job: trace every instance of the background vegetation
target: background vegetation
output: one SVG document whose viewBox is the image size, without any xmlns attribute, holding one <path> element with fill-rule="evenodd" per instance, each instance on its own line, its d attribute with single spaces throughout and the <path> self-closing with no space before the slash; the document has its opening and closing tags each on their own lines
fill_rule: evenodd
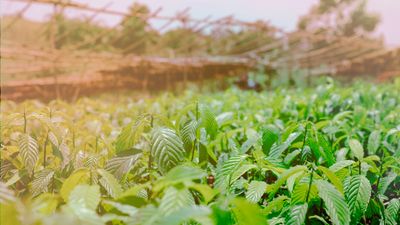
<svg viewBox="0 0 400 225">
<path fill-rule="evenodd" d="M 250 27 L 240 27 L 218 26 L 201 29 L 186 24 L 174 25 L 160 32 L 148 18 L 151 13 L 148 6 L 135 2 L 131 7 L 127 16 L 123 18 L 117 28 L 106 28 L 90 18 L 78 19 L 67 18 L 61 10 L 46 23 L 37 23 L 29 21 L 24 21 L 7 32 L 5 37 L 10 40 L 21 40 L 27 42 L 52 43 L 57 49 L 72 48 L 117 52 L 126 54 L 147 55 L 152 55 L 172 57 L 186 55 L 235 55 L 264 45 L 278 39 L 279 33 L 277 28 L 265 22 L 258 21 L 256 26 Z M 315 33 L 326 32 L 336 36 L 345 36 L 362 35 L 367 36 L 373 32 L 379 23 L 379 16 L 366 11 L 366 0 L 320 0 L 307 15 L 300 18 L 297 30 Z M 32 35 L 27 35 L 24 27 L 30 27 Z M 25 34 L 21 36 L 21 29 L 24 29 Z M 37 41 L 37 33 L 42 33 Z M 32 36 L 36 40 L 31 40 Z"/>
</svg>

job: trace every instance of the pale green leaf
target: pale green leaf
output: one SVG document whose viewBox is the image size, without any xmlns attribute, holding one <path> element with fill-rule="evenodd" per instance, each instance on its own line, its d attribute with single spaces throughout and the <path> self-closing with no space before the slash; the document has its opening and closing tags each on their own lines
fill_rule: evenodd
<svg viewBox="0 0 400 225">
<path fill-rule="evenodd" d="M 152 144 L 151 151 L 152 156 L 155 160 L 161 171 L 165 173 L 166 172 L 177 165 L 184 160 L 185 151 L 183 145 L 182 141 L 172 129 L 164 127 L 161 127 L 154 130 L 152 134 L 151 143 Z"/>
<path fill-rule="evenodd" d="M 369 200 L 371 196 L 371 186 L 368 180 L 365 176 L 359 175 L 352 176 L 348 177 L 344 180 L 345 197 L 348 204 L 350 208 L 353 223 L 357 223 L 364 214 L 368 206 Z"/>
<path fill-rule="evenodd" d="M 335 187 L 338 190 L 343 194 L 343 185 L 341 180 L 329 169 L 325 167 L 321 166 L 319 166 L 318 169 L 324 173 L 324 174 L 330 181 Z"/>
<path fill-rule="evenodd" d="M 364 151 L 363 147 L 360 142 L 356 139 L 353 139 L 349 140 L 349 145 L 350 149 L 355 157 L 359 160 L 362 160 L 364 156 Z"/>
<path fill-rule="evenodd" d="M 326 181 L 322 180 L 315 181 L 319 192 L 319 195 L 324 202 L 325 207 L 326 211 L 329 216 L 333 225 L 346 225 L 350 224 L 350 214 L 349 207 L 345 201 L 342 195 L 333 185 Z"/>
<path fill-rule="evenodd" d="M 101 169 L 98 169 L 97 172 L 101 175 L 101 179 L 99 181 L 100 183 L 111 197 L 116 198 L 122 193 L 122 188 L 117 179 L 110 173 L 105 170 Z"/>
<path fill-rule="evenodd" d="M 192 195 L 188 189 L 177 189 L 173 187 L 169 187 L 164 191 L 164 195 L 161 200 L 159 208 L 162 214 L 167 216 L 172 214 L 183 208 L 195 205 L 195 203 Z"/>
<path fill-rule="evenodd" d="M 368 145 L 367 147 L 369 155 L 371 155 L 375 154 L 378 149 L 380 145 L 380 137 L 381 139 L 380 131 L 378 130 L 374 130 L 370 135 L 368 139 Z"/>
<path fill-rule="evenodd" d="M 210 135 L 211 139 L 214 139 L 217 134 L 218 130 L 218 124 L 215 117 L 214 113 L 205 105 L 203 105 L 200 107 L 201 119 L 201 126 L 205 128 L 207 132 L 208 135 Z"/>
<path fill-rule="evenodd" d="M 139 153 L 137 154 L 127 156 L 115 157 L 107 161 L 105 168 L 106 170 L 110 172 L 118 179 L 120 179 L 125 175 L 131 171 L 131 170 L 136 164 L 139 159 L 139 158 L 143 155 Z"/>
<path fill-rule="evenodd" d="M 37 141 L 32 137 L 28 134 L 21 134 L 18 139 L 18 144 L 20 152 L 19 153 L 22 159 L 25 166 L 29 171 L 33 170 L 39 158 L 39 150 Z"/>
<path fill-rule="evenodd" d="M 68 199 L 68 204 L 73 207 L 80 207 L 89 209 L 94 210 L 96 209 L 100 201 L 100 190 L 98 185 L 94 185 L 90 186 L 90 185 L 81 184 L 81 185 L 76 186 L 71 192 Z"/>
<path fill-rule="evenodd" d="M 234 156 L 225 161 L 217 170 L 215 184 L 216 189 L 225 190 L 231 183 L 231 178 L 233 173 L 241 166 L 243 162 L 247 157 L 247 155 L 241 155 L 237 156 Z"/>
<path fill-rule="evenodd" d="M 303 166 L 296 166 L 289 169 L 282 173 L 276 182 L 270 186 L 269 190 L 270 190 L 269 198 L 271 199 L 282 185 L 284 184 L 289 177 L 300 172 L 308 170 L 307 169 L 307 167 Z"/>
<path fill-rule="evenodd" d="M 116 151 L 117 153 L 131 148 L 138 142 L 140 138 L 146 127 L 150 125 L 150 123 L 149 119 L 147 115 L 142 115 L 144 116 L 140 116 L 137 120 L 130 123 L 122 129 L 121 133 L 118 136 L 115 143 Z"/>
<path fill-rule="evenodd" d="M 236 198 L 232 200 L 232 210 L 235 216 L 238 225 L 263 225 L 268 224 L 267 220 L 263 215 L 261 210 L 257 204 L 254 204 L 249 202 L 244 199 L 238 198 Z"/>
<path fill-rule="evenodd" d="M 246 193 L 246 199 L 251 202 L 254 203 L 255 203 L 259 202 L 264 193 L 265 193 L 267 185 L 265 182 L 261 181 L 254 181 L 250 182 L 248 189 Z"/>
<path fill-rule="evenodd" d="M 285 219 L 286 220 L 285 224 L 296 225 L 300 225 L 304 224 L 305 219 L 308 208 L 308 204 L 306 203 L 305 203 L 301 205 L 293 205 L 290 209 L 290 210 Z"/>
<path fill-rule="evenodd" d="M 400 212 L 400 199 L 396 198 L 398 199 L 392 199 L 387 206 L 384 213 L 385 213 L 385 218 L 386 224 L 391 225 L 396 225 L 399 218 Z"/>
<path fill-rule="evenodd" d="M 154 189 L 156 191 L 158 191 L 167 186 L 169 186 L 194 180 L 199 179 L 201 179 L 207 176 L 207 173 L 205 172 L 201 169 L 196 167 L 185 165 L 180 165 L 173 168 L 162 178 L 155 184 Z"/>
<path fill-rule="evenodd" d="M 344 161 L 340 161 L 336 163 L 329 167 L 329 171 L 330 170 L 333 172 L 337 172 L 342 169 L 347 167 L 350 166 L 355 163 L 353 160 L 342 160 Z"/>
<path fill-rule="evenodd" d="M 195 221 L 200 224 L 203 225 L 213 225 L 213 222 L 210 217 L 211 211 L 208 207 L 204 206 L 200 206 L 192 205 L 193 206 L 189 206 L 183 207 L 179 209 L 172 214 L 165 216 L 159 220 L 156 224 L 159 225 L 174 225 L 189 224 L 193 224 L 191 223 L 184 223 L 190 221 L 192 222 Z"/>
<path fill-rule="evenodd" d="M 88 182 L 90 178 L 90 172 L 88 169 L 84 168 L 77 170 L 72 174 L 64 181 L 62 186 L 60 190 L 60 193 L 65 202 L 66 201 L 67 201 L 69 197 L 70 192 L 78 185 L 81 184 Z"/>
</svg>

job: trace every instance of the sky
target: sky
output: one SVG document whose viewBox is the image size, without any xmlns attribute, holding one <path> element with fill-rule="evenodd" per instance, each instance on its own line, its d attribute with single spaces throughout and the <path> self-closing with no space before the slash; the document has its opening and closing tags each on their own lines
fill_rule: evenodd
<svg viewBox="0 0 400 225">
<path fill-rule="evenodd" d="M 189 14 L 194 18 L 205 18 L 212 15 L 211 19 L 217 19 L 229 15 L 233 15 L 238 19 L 251 22 L 260 19 L 268 21 L 272 24 L 287 31 L 295 30 L 299 16 L 306 14 L 312 5 L 318 2 L 318 0 L 143 0 L 139 1 L 131 0 L 75 0 L 73 1 L 99 8 L 111 3 L 108 8 L 113 10 L 122 11 L 127 11 L 128 7 L 134 2 L 146 3 L 153 11 L 161 7 L 163 8 L 159 15 L 175 15 L 176 12 L 184 9 L 190 7 Z M 400 0 L 369 0 L 368 7 L 369 11 L 381 14 L 381 23 L 377 30 L 377 35 L 383 35 L 386 43 L 390 46 L 400 46 Z M 45 20 L 51 12 L 51 7 L 41 4 L 31 6 L 24 16 L 32 20 L 41 21 Z M 2 15 L 15 13 L 22 9 L 26 3 L 14 2 L 11 0 L 1 0 L 0 14 Z M 117 24 L 121 18 L 117 16 L 103 15 L 99 15 L 95 19 L 102 24 L 111 25 Z M 73 10 L 69 10 L 66 12 L 70 17 L 79 16 L 86 13 L 81 11 Z"/>
</svg>

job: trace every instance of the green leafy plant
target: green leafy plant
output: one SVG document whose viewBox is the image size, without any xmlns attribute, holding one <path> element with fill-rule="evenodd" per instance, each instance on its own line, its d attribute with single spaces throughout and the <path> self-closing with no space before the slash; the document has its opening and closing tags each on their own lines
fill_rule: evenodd
<svg viewBox="0 0 400 225">
<path fill-rule="evenodd" d="M 350 88 L 331 81 L 316 87 L 257 92 L 240 90 L 234 87 L 225 91 L 199 94 L 189 90 L 180 96 L 163 95 L 142 101 L 134 101 L 129 95 L 116 98 L 108 96 L 81 99 L 73 104 L 57 100 L 45 104 L 35 101 L 19 103 L 3 101 L 0 188 L 1 224 L 247 224 L 399 224 L 400 157 L 400 107 L 399 82 L 375 85 L 355 82 Z"/>
</svg>

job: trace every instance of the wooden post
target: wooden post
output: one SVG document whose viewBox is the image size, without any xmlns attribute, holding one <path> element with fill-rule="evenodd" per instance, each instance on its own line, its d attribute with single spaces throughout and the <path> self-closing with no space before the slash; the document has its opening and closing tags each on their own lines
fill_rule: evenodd
<svg viewBox="0 0 400 225">
<path fill-rule="evenodd" d="M 51 48 L 52 51 L 55 51 L 56 47 L 56 43 L 55 38 L 57 30 L 57 18 L 58 14 L 57 9 L 57 5 L 55 2 L 53 5 L 53 17 L 51 18 L 49 32 L 49 36 Z M 53 73 L 55 86 L 56 98 L 59 99 L 60 97 L 60 92 L 58 80 L 58 72 L 56 67 L 57 57 L 53 58 L 53 68 L 51 72 Z"/>
</svg>

